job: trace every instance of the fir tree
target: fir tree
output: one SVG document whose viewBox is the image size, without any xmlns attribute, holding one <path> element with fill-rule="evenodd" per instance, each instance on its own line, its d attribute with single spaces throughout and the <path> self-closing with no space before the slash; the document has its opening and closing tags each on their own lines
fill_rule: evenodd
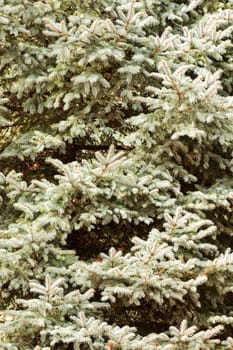
<svg viewBox="0 0 233 350">
<path fill-rule="evenodd" d="M 232 304 L 233 282 L 233 182 L 232 178 L 233 166 L 233 61 L 233 0 L 227 0 L 173 0 L 120 0 L 78 1 L 54 0 L 38 1 L 0 0 L 0 67 L 1 71 L 0 122 L 0 204 L 0 348 L 10 350 L 77 350 L 96 349 L 131 350 L 233 349 L 233 313 Z"/>
</svg>

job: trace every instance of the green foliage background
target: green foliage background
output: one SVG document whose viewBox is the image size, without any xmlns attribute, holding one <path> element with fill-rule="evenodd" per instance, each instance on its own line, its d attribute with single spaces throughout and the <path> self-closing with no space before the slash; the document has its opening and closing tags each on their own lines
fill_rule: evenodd
<svg viewBox="0 0 233 350">
<path fill-rule="evenodd" d="M 233 314 L 232 307 L 233 275 L 232 231 L 233 183 L 232 179 L 233 129 L 233 67 L 232 58 L 233 2 L 204 0 L 177 1 L 159 0 L 34 1 L 0 0 L 0 162 L 1 166 L 0 181 L 0 347 L 8 350 L 93 349 L 175 350 L 188 349 L 233 349 Z"/>
</svg>

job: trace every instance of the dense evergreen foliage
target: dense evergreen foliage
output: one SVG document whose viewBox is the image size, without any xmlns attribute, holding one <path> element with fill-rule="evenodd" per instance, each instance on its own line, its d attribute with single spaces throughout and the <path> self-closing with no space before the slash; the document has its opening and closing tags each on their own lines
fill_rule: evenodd
<svg viewBox="0 0 233 350">
<path fill-rule="evenodd" d="M 39 1 L 0 0 L 0 165 L 0 348 L 7 350 L 109 350 L 170 350 L 233 349 L 233 178 L 233 0 L 199 0 L 43 0 Z"/>
</svg>

